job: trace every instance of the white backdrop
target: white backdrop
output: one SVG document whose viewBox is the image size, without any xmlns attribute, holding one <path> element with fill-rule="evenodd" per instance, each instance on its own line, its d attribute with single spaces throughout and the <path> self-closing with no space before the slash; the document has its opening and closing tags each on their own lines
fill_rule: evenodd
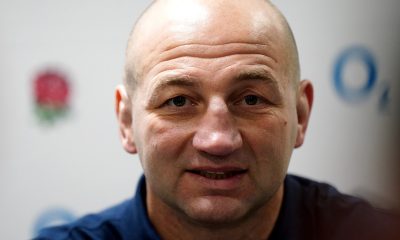
<svg viewBox="0 0 400 240">
<path fill-rule="evenodd" d="M 126 154 L 120 145 L 114 111 L 113 93 L 115 85 L 121 82 L 124 62 L 124 52 L 128 35 L 136 18 L 150 1 L 99 1 L 1 0 L 0 5 L 0 178 L 0 239 L 26 239 L 32 236 L 38 227 L 51 223 L 66 221 L 90 212 L 97 211 L 132 196 L 141 170 L 137 157 Z M 290 22 L 297 40 L 300 53 L 303 77 L 313 80 L 315 87 L 315 104 L 305 145 L 294 153 L 290 168 L 291 172 L 334 184 L 342 191 L 363 196 L 377 204 L 391 207 L 395 202 L 394 166 L 400 155 L 397 145 L 399 141 L 398 126 L 400 111 L 398 106 L 400 94 L 399 72 L 400 42 L 400 1 L 394 0 L 343 0 L 329 1 L 307 0 L 299 1 L 275 0 Z M 51 122 L 39 117 L 35 107 L 34 80 L 48 69 L 64 74 L 70 90 L 69 106 L 68 111 Z M 343 65 L 338 64 L 342 55 Z"/>
</svg>

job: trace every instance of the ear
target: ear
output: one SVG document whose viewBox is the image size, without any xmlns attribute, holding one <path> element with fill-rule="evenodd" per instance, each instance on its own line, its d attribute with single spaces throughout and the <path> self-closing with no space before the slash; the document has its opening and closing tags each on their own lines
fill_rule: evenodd
<svg viewBox="0 0 400 240">
<path fill-rule="evenodd" d="M 115 91 L 115 105 L 116 113 L 119 125 L 120 136 L 121 140 L 123 146 L 126 151 L 133 154 L 137 152 L 136 146 L 133 138 L 132 119 L 132 111 L 131 102 L 126 90 L 125 86 L 121 85 L 118 85 Z"/>
<path fill-rule="evenodd" d="M 304 80 L 300 82 L 298 90 L 297 103 L 296 107 L 297 111 L 298 124 L 297 129 L 297 135 L 296 139 L 295 148 L 299 147 L 303 144 L 311 112 L 313 101 L 313 87 L 312 83 L 308 80 Z"/>
</svg>

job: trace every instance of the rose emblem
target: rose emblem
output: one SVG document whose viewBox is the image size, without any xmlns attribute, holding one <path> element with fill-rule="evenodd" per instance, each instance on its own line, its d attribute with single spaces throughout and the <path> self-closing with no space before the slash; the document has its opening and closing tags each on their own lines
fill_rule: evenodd
<svg viewBox="0 0 400 240">
<path fill-rule="evenodd" d="M 49 123 L 53 123 L 60 117 L 65 115 L 68 109 L 69 103 L 70 92 L 70 88 L 69 83 L 65 75 L 58 71 L 54 70 L 48 70 L 38 74 L 34 81 L 34 88 L 35 106 L 36 113 L 40 120 Z"/>
</svg>

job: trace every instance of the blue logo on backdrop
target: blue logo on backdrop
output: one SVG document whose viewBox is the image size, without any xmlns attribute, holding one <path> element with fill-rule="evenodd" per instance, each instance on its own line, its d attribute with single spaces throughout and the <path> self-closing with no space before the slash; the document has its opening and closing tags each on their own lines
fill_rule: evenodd
<svg viewBox="0 0 400 240">
<path fill-rule="evenodd" d="M 334 85 L 335 89 L 342 99 L 350 103 L 355 103 L 360 102 L 371 96 L 372 93 L 376 88 L 379 92 L 378 108 L 381 110 L 386 110 L 389 100 L 390 87 L 385 83 L 382 88 L 377 89 L 378 71 L 375 59 L 372 53 L 366 48 L 359 46 L 354 46 L 346 49 L 340 54 L 335 63 L 333 75 Z M 354 79 L 354 78 L 349 79 L 345 77 L 345 73 L 349 66 L 354 63 L 360 64 L 364 68 L 366 75 L 365 79 Z M 362 84 L 360 86 L 354 87 L 354 82 L 359 82 L 362 80 Z"/>
<path fill-rule="evenodd" d="M 376 83 L 377 75 L 377 71 L 376 64 L 374 58 L 370 52 L 366 49 L 361 47 L 353 47 L 346 50 L 338 57 L 334 70 L 334 84 L 337 91 L 340 96 L 345 100 L 351 102 L 362 100 L 370 94 L 374 87 Z M 363 64 L 367 72 L 367 78 L 365 82 L 364 86 L 354 88 L 347 86 L 345 82 L 355 80 L 353 79 L 344 79 L 344 72 L 345 68 L 353 61 L 358 61 Z"/>
<path fill-rule="evenodd" d="M 75 215 L 73 214 L 69 211 L 63 208 L 53 208 L 45 211 L 38 217 L 34 224 L 34 235 L 37 235 L 41 229 L 45 227 L 57 225 L 64 224 L 71 222 L 76 219 Z"/>
</svg>

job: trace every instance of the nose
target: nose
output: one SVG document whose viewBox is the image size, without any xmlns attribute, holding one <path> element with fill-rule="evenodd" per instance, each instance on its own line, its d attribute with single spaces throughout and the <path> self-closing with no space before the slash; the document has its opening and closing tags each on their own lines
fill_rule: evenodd
<svg viewBox="0 0 400 240">
<path fill-rule="evenodd" d="M 206 111 L 202 117 L 193 138 L 193 145 L 195 149 L 216 156 L 226 156 L 232 153 L 243 145 L 241 133 L 236 125 L 235 120 L 228 107 L 223 99 L 213 99 L 208 105 Z"/>
</svg>

